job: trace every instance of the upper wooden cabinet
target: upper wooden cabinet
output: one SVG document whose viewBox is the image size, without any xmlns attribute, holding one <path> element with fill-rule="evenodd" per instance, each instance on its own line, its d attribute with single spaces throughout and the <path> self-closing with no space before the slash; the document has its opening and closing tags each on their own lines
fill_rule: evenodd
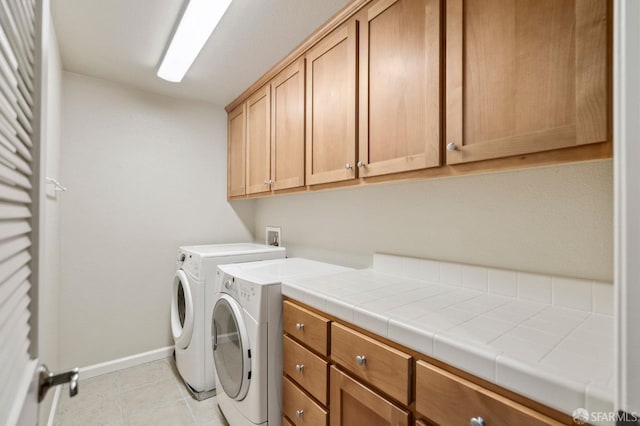
<svg viewBox="0 0 640 426">
<path fill-rule="evenodd" d="M 356 102 L 357 22 L 352 19 L 336 29 L 306 53 L 306 183 L 309 185 L 346 180 L 355 179 L 356 147 Z"/>
<path fill-rule="evenodd" d="M 271 123 L 270 110 L 271 106 L 270 85 L 266 85 L 249 98 L 246 103 L 246 119 L 247 123 L 246 138 L 246 193 L 251 194 L 268 191 L 270 190 L 271 162 L 270 154 L 271 146 Z"/>
<path fill-rule="evenodd" d="M 272 104 L 271 111 L 271 178 L 272 182 L 271 189 L 275 190 L 299 187 L 304 185 L 304 148 L 305 141 L 304 116 L 305 62 L 302 58 L 278 74 L 271 83 Z"/>
<path fill-rule="evenodd" d="M 229 114 L 229 197 L 260 195 L 293 188 L 309 191 L 331 187 L 371 184 L 394 180 L 419 179 L 606 158 L 612 157 L 611 122 L 611 8 L 608 0 L 354 0 L 227 107 Z M 237 163 L 245 155 L 245 164 Z"/>
<path fill-rule="evenodd" d="M 245 153 L 246 109 L 245 102 L 228 113 L 228 136 L 227 159 L 227 193 L 229 197 L 245 195 Z"/>
<path fill-rule="evenodd" d="M 359 174 L 364 177 L 440 166 L 440 0 L 378 0 L 365 8 L 359 15 L 361 21 L 359 39 L 359 141 L 358 162 Z"/>
<path fill-rule="evenodd" d="M 446 5 L 446 120 L 447 165 L 523 154 L 606 141 L 608 137 L 608 37 L 607 0 L 447 0 Z"/>
</svg>

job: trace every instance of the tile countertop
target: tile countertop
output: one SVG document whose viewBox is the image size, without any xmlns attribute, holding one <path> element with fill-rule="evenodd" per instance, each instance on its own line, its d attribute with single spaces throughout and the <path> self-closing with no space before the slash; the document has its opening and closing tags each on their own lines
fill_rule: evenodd
<svg viewBox="0 0 640 426">
<path fill-rule="evenodd" d="M 409 278 L 368 269 L 317 278 L 287 280 L 281 285 L 283 294 L 360 327 L 561 411 L 570 415 L 578 408 L 585 408 L 589 411 L 613 411 L 613 335 L 614 325 L 612 316 L 498 295 L 485 291 Z"/>
</svg>

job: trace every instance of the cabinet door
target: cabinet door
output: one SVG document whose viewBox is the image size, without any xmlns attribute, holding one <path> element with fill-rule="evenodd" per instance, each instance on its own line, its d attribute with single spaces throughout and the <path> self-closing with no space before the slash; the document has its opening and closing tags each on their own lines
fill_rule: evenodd
<svg viewBox="0 0 640 426">
<path fill-rule="evenodd" d="M 227 191 L 228 197 L 243 195 L 245 194 L 245 141 L 246 119 L 246 106 L 244 103 L 237 107 L 228 114 L 228 142 L 227 163 L 228 167 L 227 180 Z"/>
<path fill-rule="evenodd" d="M 608 17 L 607 0 L 447 0 L 446 5 L 446 120 L 447 164 L 453 164 L 523 154 L 606 141 L 608 137 L 608 79 L 607 62 Z"/>
<path fill-rule="evenodd" d="M 330 414 L 330 426 L 351 425 L 384 426 L 392 425 L 396 426 L 409 425 L 410 413 L 395 405 L 360 383 L 341 372 L 335 367 L 331 367 Z"/>
<path fill-rule="evenodd" d="M 272 101 L 271 169 L 272 189 L 276 190 L 304 186 L 304 95 L 304 59 L 293 64 L 281 72 L 272 82 Z"/>
<path fill-rule="evenodd" d="M 246 193 L 250 194 L 268 191 L 270 190 L 271 161 L 270 156 L 271 145 L 270 142 L 270 126 L 271 122 L 270 113 L 270 86 L 268 85 L 255 92 L 246 102 L 247 127 L 246 144 L 247 144 L 246 163 Z"/>
<path fill-rule="evenodd" d="M 364 10 L 360 29 L 359 112 L 359 174 L 366 177 L 438 166 L 440 162 L 440 0 L 379 0 Z"/>
<path fill-rule="evenodd" d="M 356 137 L 356 88 L 357 22 L 352 20 L 332 32 L 307 53 L 306 86 L 306 183 L 310 185 L 351 179 L 355 179 Z"/>
</svg>

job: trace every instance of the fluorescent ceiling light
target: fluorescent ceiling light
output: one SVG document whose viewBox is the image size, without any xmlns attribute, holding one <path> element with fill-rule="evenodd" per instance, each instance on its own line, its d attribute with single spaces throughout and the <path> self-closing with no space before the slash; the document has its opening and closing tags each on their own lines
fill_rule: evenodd
<svg viewBox="0 0 640 426">
<path fill-rule="evenodd" d="M 173 82 L 180 82 L 198 55 L 230 4 L 232 0 L 190 0 L 184 12 L 161 64 L 157 72 L 157 76 L 165 80 Z"/>
</svg>

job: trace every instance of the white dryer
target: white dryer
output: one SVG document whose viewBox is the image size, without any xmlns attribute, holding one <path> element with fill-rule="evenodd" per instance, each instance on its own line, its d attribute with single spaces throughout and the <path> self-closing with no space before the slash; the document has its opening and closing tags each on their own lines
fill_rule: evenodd
<svg viewBox="0 0 640 426">
<path fill-rule="evenodd" d="M 171 329 L 175 344 L 175 358 L 177 368 L 187 387 L 197 400 L 204 399 L 214 395 L 216 382 L 210 338 L 211 315 L 213 311 L 217 268 L 218 264 L 276 259 L 285 258 L 285 248 L 248 243 L 240 244 L 228 244 L 187 246 L 179 247 L 176 272 L 173 283 L 173 294 L 171 306 Z"/>
<path fill-rule="evenodd" d="M 340 266 L 297 258 L 219 266 L 218 281 L 218 299 L 212 312 L 211 343 L 217 375 L 217 403 L 228 421 L 232 426 L 281 425 L 282 419 L 282 300 L 280 283 L 288 278 L 334 274 L 351 270 Z"/>
</svg>

